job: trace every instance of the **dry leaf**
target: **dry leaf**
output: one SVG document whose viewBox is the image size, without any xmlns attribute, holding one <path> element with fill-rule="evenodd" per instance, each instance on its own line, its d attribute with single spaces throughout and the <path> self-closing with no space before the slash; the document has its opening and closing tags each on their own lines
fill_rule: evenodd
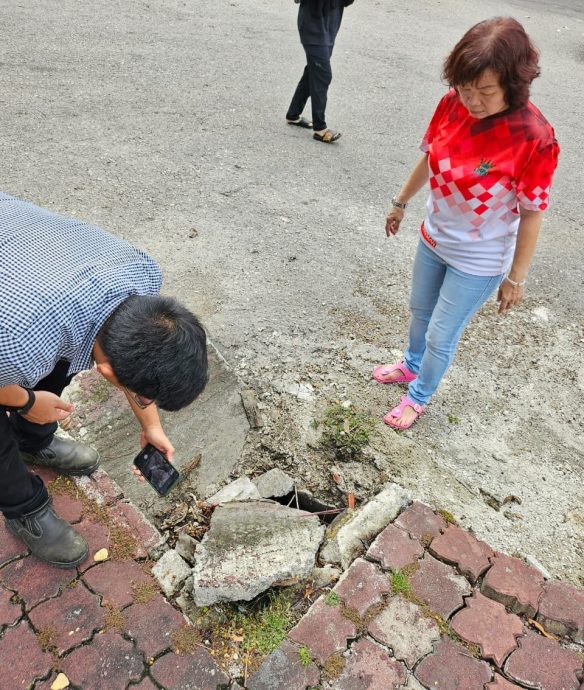
<svg viewBox="0 0 584 690">
<path fill-rule="evenodd" d="M 353 509 L 355 508 L 356 503 L 356 499 L 354 494 L 353 493 L 349 493 L 348 495 L 347 493 L 348 508 L 352 510 Z"/>
<path fill-rule="evenodd" d="M 543 635 L 547 638 L 550 639 L 555 640 L 559 640 L 560 638 L 546 631 L 545 629 L 539 622 L 532 619 L 528 619 L 528 622 L 538 630 Z"/>
<path fill-rule="evenodd" d="M 68 677 L 63 673 L 59 673 L 55 680 L 50 687 L 50 690 L 64 690 L 69 687 L 70 683 Z"/>
<path fill-rule="evenodd" d="M 94 554 L 93 560 L 96 562 L 101 562 L 106 561 L 109 557 L 109 553 L 107 549 L 106 548 L 102 548 Z"/>
</svg>

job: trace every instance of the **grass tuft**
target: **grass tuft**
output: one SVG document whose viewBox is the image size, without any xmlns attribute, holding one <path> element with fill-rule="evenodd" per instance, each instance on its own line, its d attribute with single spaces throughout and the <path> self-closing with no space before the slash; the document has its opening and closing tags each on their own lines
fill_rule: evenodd
<svg viewBox="0 0 584 690">
<path fill-rule="evenodd" d="M 357 412 L 352 405 L 347 407 L 339 403 L 325 410 L 324 416 L 321 422 L 323 427 L 322 441 L 324 445 L 332 447 L 338 456 L 353 458 L 358 456 L 369 442 L 370 434 L 373 429 L 373 420 L 371 416 L 363 413 Z"/>
</svg>

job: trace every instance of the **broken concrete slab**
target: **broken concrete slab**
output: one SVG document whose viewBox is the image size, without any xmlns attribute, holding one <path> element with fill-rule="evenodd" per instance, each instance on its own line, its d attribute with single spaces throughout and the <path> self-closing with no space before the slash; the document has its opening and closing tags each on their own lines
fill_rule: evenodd
<svg viewBox="0 0 584 690">
<path fill-rule="evenodd" d="M 174 461 L 177 469 L 186 468 L 197 454 L 201 454 L 201 461 L 189 476 L 190 487 L 200 498 L 205 498 L 226 482 L 240 458 L 249 428 L 249 424 L 240 397 L 238 379 L 212 346 L 208 348 L 209 362 L 209 381 L 205 390 L 193 404 L 182 410 L 172 413 L 161 411 L 161 418 L 166 432 L 176 449 Z M 75 439 L 93 446 L 100 452 L 104 469 L 121 486 L 126 497 L 151 517 L 166 504 L 169 498 L 160 498 L 148 484 L 137 482 L 131 471 L 131 464 L 140 449 L 139 443 L 140 429 L 122 392 L 108 384 L 94 369 L 76 376 L 65 395 L 76 405 L 69 432 Z"/>
<path fill-rule="evenodd" d="M 169 550 L 163 554 L 159 561 L 152 567 L 152 572 L 158 581 L 166 596 L 172 596 L 179 590 L 181 585 L 191 573 L 191 569 L 188 565 L 175 550 Z"/>
<path fill-rule="evenodd" d="M 364 544 L 370 542 L 386 525 L 392 521 L 407 504 L 411 501 L 410 492 L 396 484 L 390 484 L 370 501 L 354 511 L 345 513 L 332 523 L 328 530 L 328 541 L 319 555 L 322 560 L 329 563 L 340 564 L 345 570 L 355 558 L 365 551 Z"/>
<path fill-rule="evenodd" d="M 284 472 L 278 468 L 274 468 L 257 477 L 253 480 L 262 498 L 277 498 L 288 495 L 294 488 L 294 480 Z"/>
<path fill-rule="evenodd" d="M 285 507 L 270 501 L 222 504 L 213 512 L 209 530 L 198 547 L 193 574 L 193 598 L 197 606 L 206 606 L 223 601 L 250 600 L 272 586 L 305 578 L 315 565 L 316 554 L 324 535 L 324 528 L 317 518 L 305 512 Z"/>
<path fill-rule="evenodd" d="M 256 500 L 261 498 L 260 493 L 255 484 L 246 475 L 232 482 L 206 500 L 209 504 L 215 505 L 238 501 Z"/>
</svg>

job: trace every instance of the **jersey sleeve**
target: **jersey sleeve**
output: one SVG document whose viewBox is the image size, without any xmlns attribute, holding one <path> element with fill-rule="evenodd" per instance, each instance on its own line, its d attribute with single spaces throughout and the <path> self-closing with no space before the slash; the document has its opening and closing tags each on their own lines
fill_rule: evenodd
<svg viewBox="0 0 584 690">
<path fill-rule="evenodd" d="M 548 207 L 553 175 L 557 166 L 559 151 L 559 145 L 553 136 L 547 143 L 541 143 L 535 147 L 519 177 L 516 188 L 517 198 L 520 206 L 527 210 L 536 211 L 545 211 Z"/>
<path fill-rule="evenodd" d="M 423 153 L 427 153 L 436 133 L 438 126 L 452 105 L 453 98 L 457 98 L 456 92 L 452 90 L 445 94 L 439 102 L 427 128 L 420 145 L 420 149 Z"/>
</svg>

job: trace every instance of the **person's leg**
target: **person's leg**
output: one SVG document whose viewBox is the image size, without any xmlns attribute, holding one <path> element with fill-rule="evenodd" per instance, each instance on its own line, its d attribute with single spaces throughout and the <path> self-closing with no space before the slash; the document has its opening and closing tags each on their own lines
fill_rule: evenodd
<svg viewBox="0 0 584 690">
<path fill-rule="evenodd" d="M 309 77 L 308 64 L 304 69 L 302 76 L 297 86 L 286 115 L 286 119 L 291 122 L 297 121 L 301 116 L 310 95 Z"/>
<path fill-rule="evenodd" d="M 421 362 L 416 380 L 408 385 L 408 396 L 415 404 L 426 405 L 438 386 L 443 376 L 452 362 L 461 334 L 472 317 L 490 296 L 501 282 L 502 276 L 475 276 L 448 266 L 437 302 L 428 325 L 425 338 L 426 346 Z M 411 407 L 406 407 L 400 417 L 393 418 L 394 422 L 407 426 L 417 414 Z"/>
<path fill-rule="evenodd" d="M 330 61 L 331 47 L 327 46 L 306 45 L 304 47 L 306 52 L 312 112 L 313 128 L 316 133 L 327 129 L 325 114 L 326 109 L 328 88 L 332 80 L 332 71 Z"/>
<path fill-rule="evenodd" d="M 66 522 L 57 516 L 52 507 L 52 503 L 41 478 L 28 470 L 21 457 L 12 426 L 4 408 L 0 408 L 0 470 L 2 478 L 0 482 L 0 511 L 4 514 L 7 529 L 21 539 L 40 560 L 61 568 L 73 568 L 87 557 L 88 546 L 84 539 Z"/>
<path fill-rule="evenodd" d="M 418 374 L 426 347 L 426 332 L 434 309 L 439 297 L 446 273 L 447 264 L 420 240 L 416 254 L 412 274 L 410 298 L 410 320 L 408 336 L 408 346 L 404 354 L 404 363 L 408 370 L 415 374 Z"/>
<path fill-rule="evenodd" d="M 20 449 L 22 459 L 26 462 L 52 468 L 64 474 L 75 475 L 85 475 L 90 474 L 98 468 L 100 460 L 99 454 L 93 449 L 68 439 L 61 438 L 54 435 L 58 427 L 57 422 L 46 424 L 36 424 L 15 413 L 11 413 L 10 420 L 15 438 Z M 65 388 L 70 382 L 72 377 L 68 375 L 69 363 L 61 359 L 49 375 L 37 383 L 34 390 L 50 392 L 60 396 Z"/>
</svg>

